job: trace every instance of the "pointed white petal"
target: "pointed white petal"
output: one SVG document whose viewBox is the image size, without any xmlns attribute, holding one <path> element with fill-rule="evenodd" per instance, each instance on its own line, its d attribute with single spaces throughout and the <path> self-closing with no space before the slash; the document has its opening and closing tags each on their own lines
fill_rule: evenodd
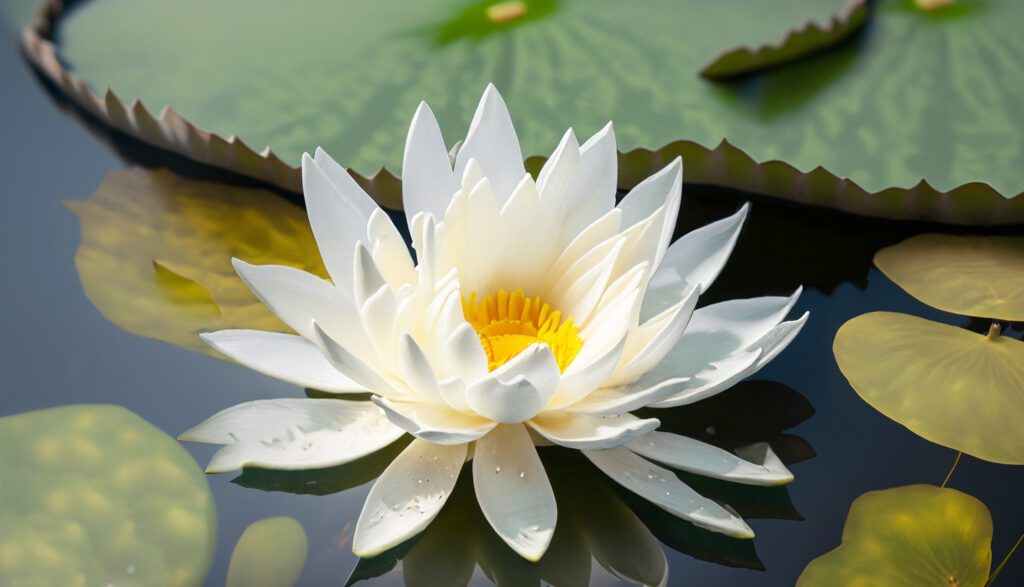
<svg viewBox="0 0 1024 587">
<path fill-rule="evenodd" d="M 617 207 L 623 212 L 622 227 L 629 227 L 647 218 L 661 207 L 675 195 L 681 193 L 682 186 L 683 166 L 682 159 L 677 157 L 672 163 L 634 187 L 623 199 Z"/>
<path fill-rule="evenodd" d="M 713 501 L 703 497 L 682 482 L 670 471 L 654 464 L 634 454 L 625 448 L 619 447 L 605 450 L 584 452 L 585 456 L 607 475 L 627 489 L 648 500 L 668 512 L 703 528 L 738 538 L 752 538 L 755 534 L 744 521 Z"/>
<path fill-rule="evenodd" d="M 493 185 L 497 197 L 499 206 L 503 205 L 526 172 L 519 141 L 506 105 L 496 88 L 491 84 L 485 90 L 470 126 L 467 136 L 456 158 L 455 173 L 461 177 L 469 160 L 475 158 Z"/>
<path fill-rule="evenodd" d="M 556 444 L 569 448 L 583 450 L 594 450 L 611 448 L 625 444 L 656 429 L 660 423 L 657 419 L 641 419 L 629 414 L 623 414 L 615 416 L 594 416 L 561 411 L 546 411 L 529 420 L 528 425 L 544 437 Z"/>
<path fill-rule="evenodd" d="M 353 290 L 353 298 L 357 307 L 362 307 L 369 298 L 375 294 L 383 287 L 388 284 L 380 272 L 370 252 L 361 242 L 357 242 L 353 248 L 353 274 L 352 278 Z"/>
<path fill-rule="evenodd" d="M 393 423 L 416 437 L 433 443 L 449 445 L 467 443 L 478 439 L 493 429 L 496 423 L 472 413 L 456 411 L 447 405 L 416 401 L 390 400 L 375 396 L 372 400 L 383 409 Z"/>
<path fill-rule="evenodd" d="M 377 209 L 372 213 L 368 223 L 367 230 L 369 240 L 367 246 L 371 251 L 373 260 L 379 271 L 387 281 L 393 290 L 397 290 L 401 285 L 414 282 L 415 276 L 415 268 L 407 246 L 387 214 L 382 209 Z"/>
<path fill-rule="evenodd" d="M 344 293 L 329 282 L 295 268 L 271 265 L 252 265 L 238 259 L 232 259 L 234 268 L 242 280 L 265 305 L 286 324 L 302 336 L 315 342 L 312 324 L 314 320 L 320 323 L 322 328 L 340 341 L 355 348 L 365 344 L 366 340 L 358 321 L 358 314 L 353 303 Z"/>
<path fill-rule="evenodd" d="M 525 421 L 541 411 L 551 398 L 557 388 L 560 377 L 559 367 L 550 346 L 537 342 L 521 352 L 502 366 L 467 387 L 466 400 L 470 407 L 481 416 L 497 422 L 512 423 Z"/>
<path fill-rule="evenodd" d="M 631 441 L 626 447 L 635 453 L 673 468 L 709 477 L 747 484 L 772 486 L 788 484 L 794 477 L 765 442 L 745 447 L 743 454 L 748 455 L 756 462 L 742 458 L 720 448 L 686 437 L 664 432 L 655 431 Z"/>
<path fill-rule="evenodd" d="M 397 356 L 397 365 L 402 378 L 408 383 L 413 392 L 426 401 L 440 403 L 444 401 L 441 394 L 437 377 L 427 356 L 409 333 L 404 333 L 399 340 Z"/>
<path fill-rule="evenodd" d="M 384 471 L 374 484 L 366 500 L 355 528 L 352 551 L 359 557 L 372 557 L 394 547 L 424 530 L 440 511 L 453 490 L 467 455 L 467 445 L 444 446 L 416 439 L 412 442 Z"/>
<path fill-rule="evenodd" d="M 604 383 L 608 386 L 616 386 L 631 383 L 660 363 L 678 342 L 685 330 L 698 300 L 699 288 L 694 288 L 686 292 L 681 301 L 661 314 L 652 318 L 630 332 L 621 362 L 614 374 Z"/>
<path fill-rule="evenodd" d="M 699 285 L 702 292 L 706 292 L 724 267 L 736 243 L 749 210 L 749 204 L 744 204 L 738 212 L 729 217 L 704 226 L 685 235 L 671 245 L 657 270 L 652 276 L 644 299 L 642 313 L 644 317 L 653 315 L 676 303 L 687 289 Z"/>
<path fill-rule="evenodd" d="M 302 176 L 304 197 L 311 228 L 316 239 L 324 264 L 336 285 L 344 290 L 351 281 L 352 248 L 356 242 L 366 238 L 368 219 L 377 206 L 349 175 L 322 151 L 318 151 L 316 161 L 307 154 L 302 158 Z"/>
<path fill-rule="evenodd" d="M 179 440 L 226 445 L 213 456 L 207 468 L 210 473 L 231 471 L 247 466 L 285 470 L 314 469 L 333 466 L 352 461 L 376 451 L 397 440 L 405 431 L 390 423 L 381 410 L 368 401 L 296 398 L 253 401 L 237 405 L 219 412 L 199 425 L 180 435 Z"/>
<path fill-rule="evenodd" d="M 441 350 L 450 372 L 461 376 L 466 382 L 475 381 L 487 376 L 488 370 L 488 361 L 486 353 L 481 345 L 479 337 L 470 324 L 464 323 L 455 329 Z"/>
<path fill-rule="evenodd" d="M 575 178 L 580 159 L 579 143 L 571 127 L 565 133 L 558 146 L 543 166 L 537 178 L 537 185 L 546 206 L 553 205 L 563 206 L 562 199 Z"/>
<path fill-rule="evenodd" d="M 421 102 L 412 120 L 405 147 L 402 171 L 403 204 L 410 227 L 415 215 L 421 212 L 429 214 L 438 219 L 442 218 L 453 195 L 459 187 L 459 178 L 454 171 L 439 126 L 433 113 L 426 102 Z"/>
<path fill-rule="evenodd" d="M 501 425 L 477 442 L 473 463 L 474 488 L 483 514 L 497 534 L 516 552 L 525 559 L 535 562 L 543 556 L 553 536 L 557 515 L 555 498 L 545 471 L 528 433 L 522 425 Z"/>
<path fill-rule="evenodd" d="M 329 363 L 315 344 L 299 336 L 281 333 L 252 330 L 224 330 L 215 332 L 199 334 L 201 338 L 213 348 L 243 365 L 260 373 L 300 386 L 333 393 L 360 393 L 366 390 L 338 371 Z"/>
<path fill-rule="evenodd" d="M 598 245 L 607 241 L 619 233 L 621 221 L 621 211 L 617 209 L 611 209 L 605 214 L 587 226 L 566 246 L 552 266 L 549 273 L 549 279 L 554 282 L 579 260 L 590 253 Z"/>
<path fill-rule="evenodd" d="M 603 353 L 594 358 L 591 354 L 580 353 L 569 366 L 563 374 L 557 391 L 548 405 L 547 409 L 557 410 L 575 404 L 601 387 L 603 382 L 614 372 L 616 366 L 619 362 L 626 343 L 626 338 L 624 335 L 617 344 L 609 348 Z"/>
<path fill-rule="evenodd" d="M 611 122 L 604 127 L 580 147 L 579 162 L 573 181 L 567 189 L 565 198 L 571 212 L 565 216 L 565 221 L 561 228 L 563 239 L 563 246 L 591 224 L 614 208 L 617 188 L 617 155 L 614 131 Z"/>
<path fill-rule="evenodd" d="M 400 390 L 375 371 L 372 367 L 361 360 L 327 334 L 318 324 L 314 322 L 314 334 L 316 342 L 321 352 L 334 368 L 373 393 L 393 397 L 402 397 L 408 394 Z"/>
</svg>

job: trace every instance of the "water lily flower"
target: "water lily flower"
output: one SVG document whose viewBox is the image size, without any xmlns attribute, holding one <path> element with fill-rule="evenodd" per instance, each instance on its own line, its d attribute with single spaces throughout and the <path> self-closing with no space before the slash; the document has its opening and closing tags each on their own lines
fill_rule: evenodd
<svg viewBox="0 0 1024 587">
<path fill-rule="evenodd" d="M 503 98 L 489 85 L 453 161 L 429 106 L 421 104 L 412 121 L 403 162 L 403 200 L 416 259 L 387 214 L 323 150 L 303 157 L 302 172 L 307 211 L 330 281 L 284 266 L 257 266 L 235 259 L 236 271 L 253 291 L 296 335 L 235 329 L 202 335 L 216 350 L 257 371 L 302 386 L 339 394 L 361 394 L 355 399 L 284 399 L 253 401 L 224 410 L 182 435 L 181 439 L 225 445 L 213 456 L 207 471 L 222 472 L 248 466 L 275 469 L 314 469 L 347 463 L 381 449 L 407 433 L 415 437 L 372 487 L 356 526 L 352 550 L 361 557 L 376 555 L 420 533 L 440 511 L 469 459 L 480 509 L 496 533 L 521 557 L 538 561 L 551 541 L 557 518 L 556 500 L 535 447 L 553 444 L 579 450 L 610 478 L 671 513 L 704 528 L 743 538 L 754 534 L 734 512 L 698 494 L 662 466 L 743 483 L 781 485 L 793 477 L 769 449 L 753 462 L 692 439 L 657 431 L 659 420 L 631 415 L 638 408 L 683 406 L 716 394 L 761 368 L 789 344 L 807 319 L 784 321 L 799 295 L 726 301 L 695 310 L 699 294 L 711 285 L 732 251 L 748 208 L 690 233 L 670 244 L 680 204 L 683 168 L 680 158 L 635 187 L 616 205 L 617 160 L 614 133 L 610 123 L 581 146 L 570 129 L 535 179 L 525 171 L 518 139 Z"/>
</svg>

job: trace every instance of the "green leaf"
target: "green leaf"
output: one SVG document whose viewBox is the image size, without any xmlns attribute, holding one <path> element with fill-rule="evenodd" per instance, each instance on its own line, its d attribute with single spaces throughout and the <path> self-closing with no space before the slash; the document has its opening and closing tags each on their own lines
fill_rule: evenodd
<svg viewBox="0 0 1024 587">
<path fill-rule="evenodd" d="M 202 584 L 211 563 L 216 537 L 216 516 L 213 499 L 204 474 L 188 454 L 176 441 L 124 408 L 107 405 L 72 405 L 0 418 L 0 460 L 4 475 L 0 508 L 0 585 L 149 585 L 188 586 Z"/>
<path fill-rule="evenodd" d="M 285 516 L 262 519 L 249 525 L 243 532 L 231 556 L 226 583 L 227 587 L 291 587 L 297 583 L 305 563 L 308 551 L 308 540 L 302 525 L 293 518 Z"/>
<path fill-rule="evenodd" d="M 1024 321 L 1024 237 L 978 236 L 960 236 L 933 234 L 926 234 L 913 237 L 893 246 L 880 250 L 874 257 L 875 264 L 888 277 L 907 292 L 924 303 L 945 311 L 963 315 L 1011 321 Z"/>
<path fill-rule="evenodd" d="M 1024 436 L 1019 433 L 1024 417 L 1024 399 L 1021 395 L 1021 383 L 1024 379 L 1024 342 L 1004 336 L 984 336 L 959 328 L 899 313 L 874 312 L 853 318 L 841 327 L 835 337 L 833 350 L 840 369 L 856 392 L 876 409 L 925 439 L 988 461 L 1007 464 L 1024 464 Z"/>
<path fill-rule="evenodd" d="M 1024 5 L 1013 0 L 962 3 L 934 12 L 920 12 L 910 0 L 879 0 L 867 33 L 832 51 L 731 84 L 709 83 L 697 74 L 710 58 L 727 47 L 775 42 L 790 28 L 811 18 L 824 21 L 842 5 L 841 1 L 791 0 L 776 2 L 661 0 L 643 5 L 609 0 L 531 0 L 524 15 L 508 22 L 486 24 L 480 16 L 489 3 L 454 0 L 411 3 L 399 11 L 384 3 L 362 0 L 341 4 L 324 0 L 227 2 L 132 0 L 95 0 L 76 12 L 61 27 L 61 55 L 87 83 L 63 68 L 44 26 L 25 38 L 28 57 L 76 102 L 117 129 L 196 159 L 299 189 L 295 166 L 301 153 L 321 146 L 363 175 L 399 169 L 408 122 L 420 99 L 430 102 L 451 144 L 462 136 L 483 85 L 495 81 L 511 107 L 526 155 L 547 155 L 569 125 L 585 137 L 613 119 L 623 156 L 621 184 L 631 186 L 677 154 L 685 158 L 690 182 L 718 185 L 875 216 L 969 224 L 1008 224 L 1024 220 L 1024 199 L 1006 200 L 1024 191 L 1024 180 L 1014 163 L 1024 157 L 1024 113 L 1017 97 L 1024 92 L 1024 76 L 1016 75 L 1020 40 L 1015 24 L 1024 18 Z M 384 197 L 397 202 L 393 177 L 386 173 L 368 179 Z M 99 97 L 87 85 L 115 90 Z M 284 162 L 259 150 L 269 144 Z"/>
<path fill-rule="evenodd" d="M 841 546 L 809 563 L 798 580 L 797 587 L 851 587 L 883 584 L 888 587 L 917 587 L 928 585 L 947 587 L 983 587 L 988 579 L 991 560 L 992 519 L 987 508 L 975 498 L 959 491 L 926 485 L 914 485 L 892 489 L 869 492 L 859 497 L 852 505 L 844 528 Z"/>
</svg>

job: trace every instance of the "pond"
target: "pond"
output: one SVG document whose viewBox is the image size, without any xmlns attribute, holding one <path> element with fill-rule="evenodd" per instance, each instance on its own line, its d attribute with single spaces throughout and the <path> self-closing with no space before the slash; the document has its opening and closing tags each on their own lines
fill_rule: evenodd
<svg viewBox="0 0 1024 587">
<path fill-rule="evenodd" d="M 796 477 L 786 488 L 739 490 L 724 483 L 692 481 L 709 495 L 725 495 L 756 531 L 754 542 L 740 542 L 691 528 L 617 490 L 586 463 L 555 449 L 542 451 L 560 507 L 559 529 L 548 557 L 536 568 L 518 558 L 491 534 L 465 484 L 459 485 L 443 514 L 418 543 L 381 560 L 360 564 L 355 576 L 373 584 L 448 584 L 448 578 L 472 575 L 473 584 L 488 584 L 488 576 L 515 585 L 540 583 L 613 585 L 628 578 L 658 577 L 661 551 L 667 561 L 670 585 L 792 585 L 809 561 L 838 546 L 852 501 L 866 492 L 920 483 L 941 485 L 957 453 L 925 440 L 873 409 L 854 392 L 836 365 L 831 346 L 838 328 L 851 317 L 877 310 L 899 311 L 982 332 L 989 326 L 924 306 L 887 279 L 871 264 L 875 251 L 913 235 L 950 228 L 875 220 L 780 204 L 741 193 L 686 185 L 676 235 L 733 213 L 744 202 L 753 202 L 747 225 L 727 268 L 699 304 L 764 295 L 788 295 L 801 285 L 805 289 L 792 315 L 810 311 L 810 321 L 792 345 L 760 373 L 713 399 L 660 415 L 668 428 L 729 448 L 767 440 Z M 1 417 L 72 404 L 111 404 L 124 407 L 173 438 L 219 410 L 252 399 L 304 396 L 304 391 L 209 356 L 129 333 L 105 318 L 86 294 L 74 259 L 82 237 L 79 221 L 64 202 L 88 200 L 110 172 L 134 168 L 167 168 L 177 176 L 215 181 L 230 191 L 237 178 L 205 169 L 130 141 L 111 137 L 80 118 L 42 84 L 14 49 L 16 32 L 0 28 L 0 107 L 6 115 L 0 141 L 4 175 L 0 199 L 3 319 Z M 213 557 L 205 585 L 224 585 L 239 536 L 254 522 L 282 515 L 297 519 L 309 543 L 300 585 L 341 585 L 358 565 L 351 548 L 355 522 L 374 478 L 384 464 L 370 461 L 317 474 L 250 471 L 207 476 L 216 520 L 215 541 L 184 558 L 183 565 Z M 1024 468 L 995 464 L 964 456 L 947 484 L 983 501 L 994 519 L 993 556 L 997 563 L 1016 541 L 1024 524 Z M 0 502 L 27 480 L 6 470 L 17 453 L 38 450 L 27 434 L 0 449 Z M 1004 567 L 997 586 L 1024 582 L 1024 557 L 1019 554 Z M 129 484 L 132 493 L 175 493 L 148 473 Z M 189 443 L 183 445 L 197 463 L 207 464 L 216 447 Z M 144 422 L 116 420 L 127 432 L 144 429 Z M 238 558 L 236 565 L 259 564 L 258 554 Z M 144 219 L 118 226 L 128 232 L 145 226 Z M 270 530 L 277 539 L 295 531 L 288 526 Z M 162 550 L 160 532 L 153 530 L 152 546 Z M 95 418 L 123 417 L 123 413 L 96 412 Z M 57 424 L 51 437 L 69 443 L 65 438 Z M 132 584 L 133 566 L 118 584 Z M 189 544 L 166 545 L 189 554 Z M 152 215 L 167 214 L 168 208 L 153 206 Z M 651 534 L 661 547 L 652 552 Z"/>
</svg>

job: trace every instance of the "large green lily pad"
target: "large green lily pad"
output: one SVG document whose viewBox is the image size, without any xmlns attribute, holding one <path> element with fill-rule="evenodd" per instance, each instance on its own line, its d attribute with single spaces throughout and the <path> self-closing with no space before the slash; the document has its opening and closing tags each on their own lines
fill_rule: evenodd
<svg viewBox="0 0 1024 587">
<path fill-rule="evenodd" d="M 251 263 L 289 265 L 323 276 L 325 272 L 304 209 L 268 191 L 193 180 L 166 171 L 137 168 L 110 173 L 95 194 L 87 200 L 66 202 L 82 223 L 82 240 L 74 261 L 87 298 L 111 321 L 130 333 L 169 342 L 218 357 L 214 351 L 199 339 L 196 333 L 231 328 L 244 328 L 290 332 L 250 291 L 232 269 L 232 256 Z"/>
<path fill-rule="evenodd" d="M 0 418 L 0 476 L 3 482 L 0 503 L 0 585 L 54 585 L 81 587 L 97 585 L 142 586 L 160 585 L 188 587 L 201 584 L 211 564 L 216 534 L 216 519 L 213 500 L 205 476 L 189 454 L 173 439 L 129 411 L 111 405 L 79 405 L 49 409 Z"/>
<path fill-rule="evenodd" d="M 249 525 L 238 540 L 230 560 L 226 585 L 230 587 L 291 587 L 296 584 L 304 567 L 308 552 L 308 538 L 301 524 L 293 518 L 285 516 L 261 519 Z"/>
<path fill-rule="evenodd" d="M 988 579 L 991 560 L 992 519 L 987 508 L 974 497 L 955 490 L 925 485 L 914 485 L 892 489 L 869 492 L 859 497 L 852 505 L 844 528 L 841 546 L 809 563 L 798 580 L 797 587 L 858 587 L 865 586 L 910 587 L 983 587 Z"/>
<path fill-rule="evenodd" d="M 1024 465 L 1024 436 L 1020 433 L 1024 412 L 1024 342 L 1005 336 L 985 336 L 952 326 L 908 315 L 888 312 L 873 312 L 850 319 L 836 333 L 833 350 L 840 369 L 856 392 L 877 410 L 928 440 L 993 462 Z"/>
<path fill-rule="evenodd" d="M 621 182 L 628 186 L 677 153 L 686 158 L 688 181 L 717 184 L 870 215 L 936 220 L 964 224 L 1004 224 L 1024 221 L 1024 199 L 1005 200 L 1024 191 L 1018 163 L 1024 156 L 1024 76 L 1017 75 L 1022 43 L 1016 26 L 1024 17 L 1024 4 L 1011 0 L 969 1 L 932 12 L 919 11 L 910 0 L 880 0 L 865 34 L 834 51 L 737 82 L 718 84 L 700 78 L 699 72 L 715 54 L 738 45 L 757 46 L 772 42 L 810 18 L 823 22 L 843 7 L 841 0 L 788 0 L 777 2 L 666 0 L 638 3 L 607 0 L 527 0 L 525 16 L 496 24 L 485 19 L 487 2 L 456 0 L 408 3 L 401 10 L 374 0 L 276 2 L 272 0 L 227 1 L 92 0 L 67 18 L 61 29 L 61 56 L 82 78 L 69 75 L 41 34 L 26 36 L 29 57 L 79 103 L 117 128 L 208 162 L 297 188 L 297 176 L 286 167 L 319 145 L 362 174 L 399 169 L 408 121 L 420 99 L 430 102 L 451 143 L 461 137 L 485 83 L 495 82 L 510 104 L 526 155 L 546 155 L 569 125 L 584 137 L 612 119 L 625 157 Z M 105 97 L 89 96 L 85 79 L 94 89 L 113 88 Z M 230 139 L 195 131 L 184 119 Z M 267 144 L 284 160 L 255 152 Z M 154 114 L 166 105 L 175 107 L 158 119 Z M 127 101 L 138 96 L 150 109 Z"/>
</svg>

